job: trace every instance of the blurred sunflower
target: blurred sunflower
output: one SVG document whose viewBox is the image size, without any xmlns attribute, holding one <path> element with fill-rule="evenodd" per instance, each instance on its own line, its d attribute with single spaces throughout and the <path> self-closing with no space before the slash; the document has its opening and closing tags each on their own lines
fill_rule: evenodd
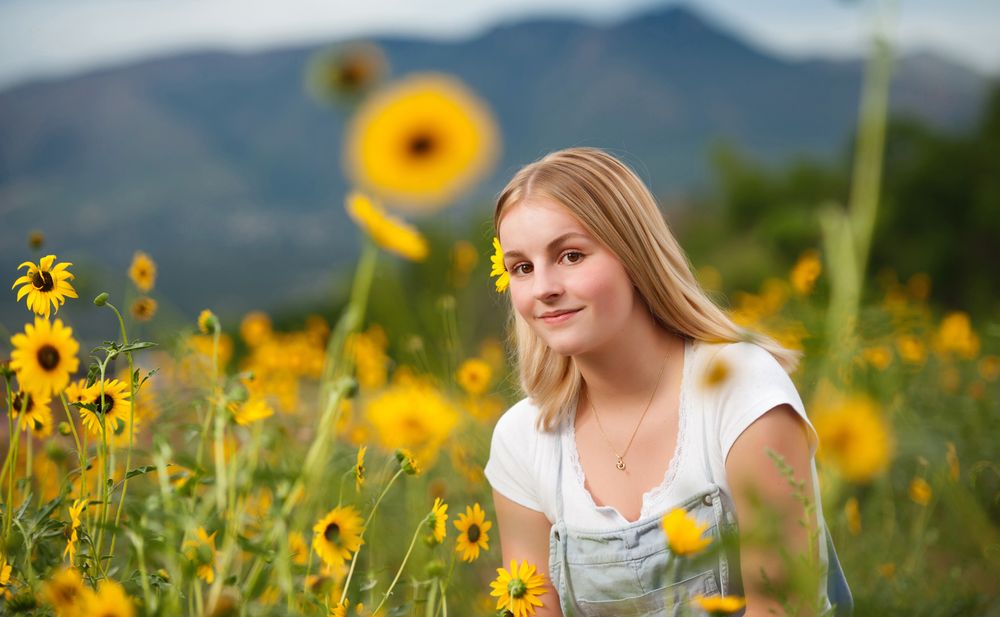
<svg viewBox="0 0 1000 617">
<path fill-rule="evenodd" d="M 84 425 L 92 435 L 98 436 L 102 435 L 102 425 L 107 433 L 113 433 L 128 422 L 130 414 L 129 385 L 117 379 L 105 379 L 102 394 L 100 381 L 90 388 L 93 399 L 92 404 L 97 408 L 93 411 L 84 407 L 80 409 L 81 419 Z"/>
<path fill-rule="evenodd" d="M 35 431 L 36 424 L 43 424 L 47 422 L 51 426 L 52 418 L 51 411 L 49 407 L 51 399 L 47 396 L 39 395 L 23 390 L 14 394 L 11 398 L 11 418 L 17 419 L 22 413 L 21 430 L 26 431 L 30 428 Z"/>
<path fill-rule="evenodd" d="M 331 567 L 339 567 L 352 558 L 352 554 L 356 552 L 364 542 L 361 536 L 364 529 L 361 517 L 351 505 L 332 509 L 313 526 L 314 535 L 312 547 L 326 564 Z"/>
<path fill-rule="evenodd" d="M 813 289 L 815 283 L 822 271 L 822 266 L 819 252 L 815 250 L 808 250 L 800 256 L 790 274 L 790 281 L 794 290 L 800 295 L 808 295 Z"/>
<path fill-rule="evenodd" d="M 68 404 L 79 403 L 89 403 L 93 401 L 95 397 L 93 393 L 93 387 L 87 388 L 85 379 L 81 379 L 73 382 L 68 385 L 64 392 Z"/>
<path fill-rule="evenodd" d="M 196 564 L 197 568 L 196 573 L 197 577 L 209 584 L 213 583 L 215 579 L 215 572 L 214 568 L 217 551 L 215 544 L 216 531 L 209 535 L 203 527 L 198 527 L 195 532 L 195 538 L 189 539 L 184 542 L 183 549 L 187 558 Z"/>
<path fill-rule="evenodd" d="M 297 565 L 306 565 L 308 560 L 309 552 L 309 548 L 305 541 L 303 534 L 297 531 L 289 532 L 288 539 L 292 562 Z"/>
<path fill-rule="evenodd" d="M 536 606 L 544 606 L 539 597 L 546 593 L 544 575 L 536 572 L 536 567 L 524 559 L 519 565 L 516 560 L 511 560 L 510 569 L 497 568 L 498 577 L 490 583 L 492 589 L 490 595 L 498 598 L 496 606 L 498 611 L 506 609 L 515 617 L 527 617 L 534 614 Z"/>
<path fill-rule="evenodd" d="M 465 513 L 457 513 L 457 519 L 453 523 L 459 532 L 456 544 L 456 552 L 461 553 L 461 560 L 471 562 L 478 558 L 481 550 L 489 550 L 489 537 L 487 533 L 493 523 L 485 519 L 485 513 L 477 502 L 471 508 L 467 506 Z"/>
<path fill-rule="evenodd" d="M 12 569 L 11 565 L 7 563 L 5 556 L 0 556 L 0 598 L 5 598 L 9 600 L 11 596 L 9 589 Z"/>
<path fill-rule="evenodd" d="M 367 92 L 388 73 L 388 63 L 382 49 L 372 43 L 356 42 L 342 47 L 323 50 L 319 52 L 310 60 L 306 70 L 306 86 L 309 93 L 320 102 L 329 103 L 340 101 L 350 101 Z"/>
<path fill-rule="evenodd" d="M 155 315 L 158 305 L 154 299 L 147 296 L 143 296 L 136 299 L 132 304 L 130 310 L 133 317 L 138 321 L 149 321 Z"/>
<path fill-rule="evenodd" d="M 456 372 L 456 380 L 460 387 L 466 392 L 471 395 L 476 396 L 483 394 L 490 385 L 492 377 L 492 371 L 490 365 L 485 361 L 479 358 L 472 358 L 465 361 L 461 364 Z"/>
<path fill-rule="evenodd" d="M 81 615 L 84 607 L 90 603 L 90 596 L 94 593 L 85 586 L 80 572 L 72 567 L 60 569 L 47 581 L 43 585 L 42 598 L 55 609 L 55 614 L 61 616 Z"/>
<path fill-rule="evenodd" d="M 865 484 L 888 467 L 892 454 L 893 446 L 888 424 L 881 416 L 874 401 L 862 395 L 841 396 L 826 394 L 816 398 L 822 402 L 814 407 L 815 411 L 813 421 L 820 443 L 817 455 L 821 461 L 832 464 L 848 481 Z"/>
<path fill-rule="evenodd" d="M 228 409 L 233 416 L 235 422 L 242 426 L 247 426 L 257 421 L 264 419 L 273 415 L 273 409 L 267 401 L 259 397 L 252 397 L 241 403 L 233 402 L 229 403 Z"/>
<path fill-rule="evenodd" d="M 253 311 L 246 314 L 240 324 L 240 335 L 249 347 L 257 347 L 268 339 L 272 333 L 272 324 L 270 318 L 266 313 L 259 311 Z"/>
<path fill-rule="evenodd" d="M 33 250 L 40 250 L 45 242 L 45 238 L 44 233 L 39 230 L 34 230 L 29 233 L 28 241 L 29 247 Z"/>
<path fill-rule="evenodd" d="M 157 270 L 155 262 L 145 253 L 141 251 L 135 251 L 129 270 L 128 275 L 139 290 L 144 293 L 148 292 L 154 287 Z"/>
<path fill-rule="evenodd" d="M 407 209 L 428 211 L 442 207 L 486 172 L 496 159 L 499 138 L 496 124 L 487 106 L 481 102 L 458 80 L 442 74 L 417 74 L 373 94 L 361 107 L 347 128 L 344 157 L 347 174 L 354 182 Z"/>
<path fill-rule="evenodd" d="M 711 543 L 712 539 L 703 535 L 709 524 L 700 522 L 681 508 L 675 508 L 662 517 L 662 527 L 666 536 L 669 548 L 675 554 L 685 556 L 696 554 L 703 550 Z"/>
<path fill-rule="evenodd" d="M 429 544 L 439 544 L 443 542 L 446 536 L 446 524 L 448 516 L 447 513 L 448 505 L 439 498 L 435 498 L 431 513 L 427 518 L 427 523 L 430 530 L 430 534 L 427 539 Z"/>
<path fill-rule="evenodd" d="M 207 335 L 212 334 L 218 325 L 218 319 L 212 311 L 208 309 L 203 309 L 199 314 L 197 321 L 198 328 L 201 333 Z"/>
<path fill-rule="evenodd" d="M 69 262 L 60 263 L 52 267 L 57 256 L 49 255 L 42 258 L 37 265 L 29 261 L 24 262 L 18 266 L 18 270 L 25 267 L 29 268 L 25 274 L 14 281 L 12 288 L 22 285 L 18 292 L 16 301 L 20 301 L 25 295 L 28 309 L 47 319 L 52 311 L 57 313 L 60 305 L 64 303 L 66 297 L 77 298 L 77 293 L 69 282 L 76 277 L 67 269 L 73 263 Z"/>
<path fill-rule="evenodd" d="M 78 369 L 79 361 L 76 355 L 80 346 L 72 336 L 72 329 L 64 326 L 60 319 L 52 322 L 42 318 L 36 317 L 33 324 L 26 324 L 24 332 L 16 334 L 10 339 L 14 348 L 11 354 L 10 368 L 17 373 L 18 379 L 23 388 L 47 396 L 56 395 L 63 391 L 69 382 L 69 375 Z"/>
<path fill-rule="evenodd" d="M 394 450 L 398 448 L 408 448 L 414 451 L 420 467 L 427 468 L 433 464 L 439 449 L 446 441 L 459 420 L 459 412 L 432 384 L 416 381 L 393 384 L 371 399 L 365 409 L 365 415 L 377 433 L 380 444 L 387 450 Z"/>
<path fill-rule="evenodd" d="M 427 241 L 416 229 L 396 218 L 389 216 L 380 206 L 365 195 L 356 191 L 347 196 L 346 208 L 349 215 L 372 239 L 380 247 L 412 261 L 424 261 L 429 251 Z"/>
<path fill-rule="evenodd" d="M 96 594 L 90 594 L 88 598 L 88 606 L 84 614 L 89 616 L 112 617 L 135 617 L 135 609 L 132 600 L 128 597 L 120 583 L 109 579 L 101 580 Z"/>
</svg>

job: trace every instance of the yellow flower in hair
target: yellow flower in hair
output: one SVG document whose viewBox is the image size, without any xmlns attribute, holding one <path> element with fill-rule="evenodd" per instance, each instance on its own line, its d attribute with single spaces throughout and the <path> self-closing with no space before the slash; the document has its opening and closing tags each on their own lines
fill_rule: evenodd
<svg viewBox="0 0 1000 617">
<path fill-rule="evenodd" d="M 360 192 L 353 192 L 346 198 L 346 208 L 349 215 L 372 239 L 380 247 L 412 261 L 423 261 L 427 257 L 429 250 L 427 241 L 417 230 L 400 220 L 390 216 L 373 200 Z"/>
<path fill-rule="evenodd" d="M 499 239 L 494 236 L 493 241 L 494 253 L 490 256 L 492 267 L 490 274 L 491 277 L 496 276 L 495 287 L 497 292 L 501 293 L 506 290 L 509 284 L 510 276 L 504 264 L 503 257 L 503 253 Z"/>
<path fill-rule="evenodd" d="M 438 74 L 421 74 L 411 76 L 374 94 L 367 99 L 347 128 L 343 158 L 348 176 L 357 184 L 402 207 L 414 210 L 432 210 L 444 206 L 485 173 L 496 159 L 499 132 L 488 108 L 454 78 Z"/>
<path fill-rule="evenodd" d="M 25 295 L 28 309 L 47 319 L 52 311 L 57 313 L 60 305 L 64 303 L 66 297 L 77 298 L 77 294 L 69 281 L 76 277 L 66 269 L 73 264 L 69 262 L 59 263 L 53 267 L 56 255 L 47 255 L 41 259 L 37 265 L 30 261 L 22 262 L 17 269 L 28 267 L 26 274 L 15 280 L 12 289 L 22 284 L 15 301 L 20 301 Z"/>
<path fill-rule="evenodd" d="M 682 508 L 675 508 L 666 514 L 662 520 L 662 525 L 670 550 L 678 555 L 687 556 L 695 554 L 706 548 L 712 542 L 711 537 L 703 537 L 703 533 L 708 527 L 708 523 L 702 523 L 690 515 Z"/>
</svg>

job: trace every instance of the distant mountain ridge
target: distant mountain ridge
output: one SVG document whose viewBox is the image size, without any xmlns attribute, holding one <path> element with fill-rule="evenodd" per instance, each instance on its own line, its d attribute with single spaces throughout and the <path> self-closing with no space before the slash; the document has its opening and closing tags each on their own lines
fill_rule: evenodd
<svg viewBox="0 0 1000 617">
<path fill-rule="evenodd" d="M 333 266 L 356 255 L 357 235 L 340 206 L 347 188 L 338 163 L 344 114 L 318 106 L 303 94 L 302 72 L 316 46 L 241 55 L 214 52 L 178 55 L 51 81 L 21 85 L 0 93 L 0 262 L 13 265 L 25 260 L 27 232 L 42 228 L 52 251 L 122 273 L 135 249 L 147 250 L 160 263 L 159 291 L 187 313 L 203 306 L 236 312 L 322 297 Z M 517 167 L 553 149 L 577 144 L 610 148 L 634 164 L 659 194 L 683 194 L 709 183 L 707 152 L 712 143 L 724 139 L 763 159 L 777 162 L 798 154 L 833 157 L 847 145 L 856 119 L 862 67 L 860 61 L 785 61 L 758 50 L 686 8 L 672 6 L 603 27 L 553 18 L 505 24 L 463 42 L 441 42 L 394 38 L 379 38 L 395 76 L 428 69 L 455 74 L 492 105 L 504 134 L 504 151 L 493 177 L 460 204 L 458 216 L 489 217 L 489 199 Z M 989 80 L 935 56 L 920 55 L 899 62 L 893 86 L 893 107 L 936 126 L 959 129 L 974 121 Z M 11 299 L 0 305 L 0 319 L 9 326 L 22 319 Z"/>
</svg>

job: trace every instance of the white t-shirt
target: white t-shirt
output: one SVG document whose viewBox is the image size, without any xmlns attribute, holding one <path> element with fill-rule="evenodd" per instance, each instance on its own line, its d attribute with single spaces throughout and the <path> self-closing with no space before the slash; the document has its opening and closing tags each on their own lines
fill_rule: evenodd
<svg viewBox="0 0 1000 617">
<path fill-rule="evenodd" d="M 707 444 L 707 460 L 714 482 L 732 498 L 725 471 L 725 461 L 731 448 L 741 433 L 766 412 L 779 405 L 788 404 L 799 414 L 807 427 L 811 455 L 815 454 L 818 438 L 806 415 L 800 396 L 788 375 L 769 352 L 751 343 L 711 344 L 688 340 L 685 349 L 679 408 L 679 431 L 675 453 L 661 483 L 644 494 L 640 518 L 664 514 L 672 507 L 704 489 L 707 482 L 703 444 Z M 584 483 L 584 475 L 576 450 L 573 415 L 556 430 L 540 433 L 535 426 L 538 409 L 529 399 L 523 399 L 505 412 L 495 427 L 485 475 L 495 490 L 518 504 L 543 513 L 554 523 L 556 516 L 555 491 L 559 462 L 556 458 L 561 451 L 563 476 L 562 481 L 565 523 L 571 528 L 600 531 L 617 529 L 630 523 L 613 506 L 596 506 Z M 729 374 L 719 383 L 710 386 L 705 379 L 709 369 L 719 362 Z M 813 460 L 812 470 L 817 502 L 819 497 Z M 818 519 L 822 525 L 822 515 L 817 507 Z"/>
</svg>

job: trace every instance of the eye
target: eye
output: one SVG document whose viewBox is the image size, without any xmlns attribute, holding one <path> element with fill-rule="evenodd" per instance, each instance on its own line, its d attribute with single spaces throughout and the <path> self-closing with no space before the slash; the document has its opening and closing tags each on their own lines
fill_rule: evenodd
<svg viewBox="0 0 1000 617">
<path fill-rule="evenodd" d="M 511 273 L 523 275 L 524 274 L 528 274 L 532 271 L 533 267 L 530 263 L 522 262 L 513 266 L 510 270 Z"/>
<path fill-rule="evenodd" d="M 561 256 L 565 261 L 571 264 L 579 263 L 584 257 L 583 253 L 579 251 L 568 251 Z"/>
</svg>

